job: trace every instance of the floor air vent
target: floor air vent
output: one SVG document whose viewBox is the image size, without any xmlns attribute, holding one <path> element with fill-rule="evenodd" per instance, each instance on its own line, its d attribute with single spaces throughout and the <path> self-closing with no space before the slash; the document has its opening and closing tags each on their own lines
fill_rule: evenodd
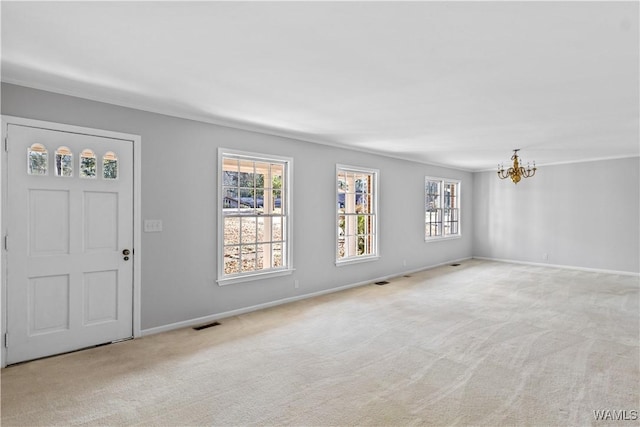
<svg viewBox="0 0 640 427">
<path fill-rule="evenodd" d="M 198 331 L 220 325 L 220 323 L 216 321 L 215 322 L 198 326 L 194 327 L 193 328 L 193 329 Z"/>
<path fill-rule="evenodd" d="M 413 276 L 409 275 L 404 275 L 403 277 L 407 278 L 411 278 Z"/>
<path fill-rule="evenodd" d="M 455 264 L 451 264 L 450 266 L 455 267 L 462 265 L 458 263 L 453 263 Z"/>
<path fill-rule="evenodd" d="M 375 282 L 376 285 L 385 285 L 391 283 L 387 281 L 381 281 L 379 282 Z"/>
</svg>

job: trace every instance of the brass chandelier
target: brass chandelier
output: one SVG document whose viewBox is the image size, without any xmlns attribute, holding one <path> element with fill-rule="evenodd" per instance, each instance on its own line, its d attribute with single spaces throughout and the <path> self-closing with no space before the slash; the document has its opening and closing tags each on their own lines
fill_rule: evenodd
<svg viewBox="0 0 640 427">
<path fill-rule="evenodd" d="M 527 178 L 534 176 L 537 169 L 535 165 L 535 160 L 533 163 L 533 169 L 528 162 L 526 169 L 522 166 L 519 158 L 517 152 L 521 149 L 514 149 L 514 153 L 511 158 L 513 165 L 507 170 L 505 170 L 503 165 L 499 163 L 497 172 L 499 178 L 502 179 L 510 178 L 515 185 L 520 181 L 522 177 Z"/>
</svg>

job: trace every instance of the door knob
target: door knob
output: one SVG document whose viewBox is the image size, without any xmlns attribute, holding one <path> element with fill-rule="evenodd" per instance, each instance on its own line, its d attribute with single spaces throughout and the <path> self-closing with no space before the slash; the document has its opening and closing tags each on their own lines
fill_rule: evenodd
<svg viewBox="0 0 640 427">
<path fill-rule="evenodd" d="M 125 256 L 130 254 L 130 250 L 126 249 L 125 248 L 122 252 L 123 256 L 124 254 Z"/>
</svg>

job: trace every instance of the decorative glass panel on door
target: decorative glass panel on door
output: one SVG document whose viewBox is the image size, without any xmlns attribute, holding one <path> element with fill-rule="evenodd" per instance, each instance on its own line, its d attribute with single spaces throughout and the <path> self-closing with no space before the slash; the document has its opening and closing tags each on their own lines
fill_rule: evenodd
<svg viewBox="0 0 640 427">
<path fill-rule="evenodd" d="M 114 152 L 108 151 L 103 157 L 103 178 L 106 180 L 112 180 L 118 178 L 118 159 Z"/>
<path fill-rule="evenodd" d="M 60 146 L 56 151 L 55 156 L 55 172 L 56 176 L 69 177 L 73 176 L 73 155 L 69 148 L 64 146 Z"/>
<path fill-rule="evenodd" d="M 93 151 L 89 149 L 86 149 L 82 151 L 80 158 L 80 177 L 85 178 L 95 179 L 96 177 L 97 166 L 96 157 Z"/>
<path fill-rule="evenodd" d="M 48 152 L 44 145 L 37 143 L 35 143 L 29 147 L 28 151 L 27 166 L 27 170 L 29 175 L 47 175 L 48 157 Z"/>
</svg>

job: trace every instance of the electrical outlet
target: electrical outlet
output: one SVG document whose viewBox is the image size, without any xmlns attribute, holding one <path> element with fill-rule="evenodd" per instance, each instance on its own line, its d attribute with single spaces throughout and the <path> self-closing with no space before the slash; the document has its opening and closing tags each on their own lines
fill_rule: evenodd
<svg viewBox="0 0 640 427">
<path fill-rule="evenodd" d="M 407 267 L 405 266 L 407 266 L 407 261 L 405 260 L 407 259 L 403 260 L 403 266 Z"/>
<path fill-rule="evenodd" d="M 299 280 L 295 279 L 297 280 L 294 280 L 294 288 L 298 289 L 299 287 Z"/>
<path fill-rule="evenodd" d="M 543 260 L 547 261 L 548 259 L 548 255 L 547 253 L 543 253 L 542 258 Z"/>
</svg>

